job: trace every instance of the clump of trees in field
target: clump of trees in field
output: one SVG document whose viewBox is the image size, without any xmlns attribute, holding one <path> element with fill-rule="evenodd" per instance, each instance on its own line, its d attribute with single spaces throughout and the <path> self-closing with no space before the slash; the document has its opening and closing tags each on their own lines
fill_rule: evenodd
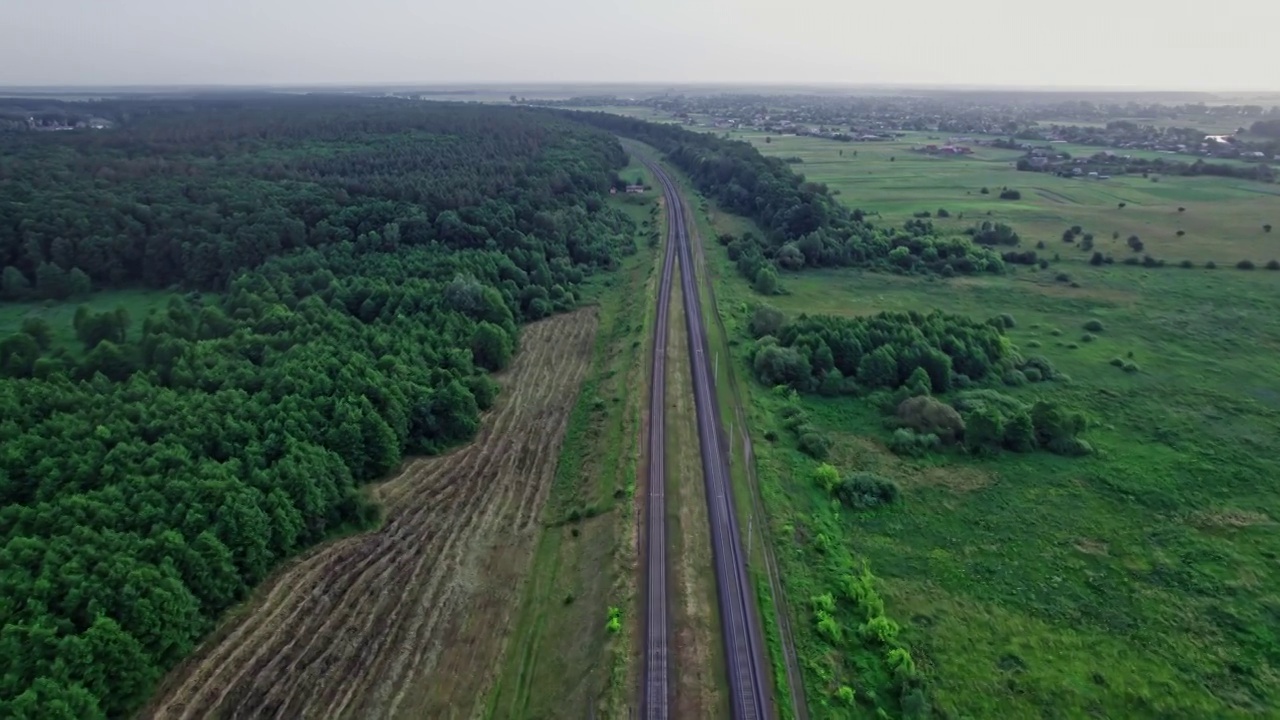
<svg viewBox="0 0 1280 720">
<path fill-rule="evenodd" d="M 779 320 L 777 311 L 763 306 L 756 310 L 751 325 L 758 337 L 752 363 L 758 380 L 768 385 L 784 385 L 801 392 L 815 392 L 830 395 L 877 389 L 894 389 L 923 380 L 927 392 L 945 392 L 1017 366 L 1021 361 L 1003 335 L 1003 321 L 984 322 L 938 311 L 928 313 L 910 312 L 882 313 L 868 317 L 801 316 L 790 323 Z"/>
<path fill-rule="evenodd" d="M 434 453 L 472 437 L 499 388 L 488 375 L 511 362 L 522 323 L 576 306 L 581 281 L 635 250 L 635 223 L 602 200 L 625 157 L 614 137 L 542 112 L 353 98 L 280 97 L 276 98 L 133 103 L 131 125 L 106 133 L 18 134 L 4 139 L 6 198 L 0 205 L 0 263 L 6 296 L 59 298 L 85 293 L 85 278 L 100 289 L 135 286 L 184 289 L 134 329 L 123 312 L 80 310 L 73 323 L 80 350 L 53 346 L 49 324 L 30 322 L 0 343 L 0 597 L 22 602 L 0 602 L 0 717 L 128 717 L 146 698 L 155 682 L 282 560 L 344 528 L 369 527 L 378 516 L 356 488 L 393 470 L 405 453 Z"/>
</svg>

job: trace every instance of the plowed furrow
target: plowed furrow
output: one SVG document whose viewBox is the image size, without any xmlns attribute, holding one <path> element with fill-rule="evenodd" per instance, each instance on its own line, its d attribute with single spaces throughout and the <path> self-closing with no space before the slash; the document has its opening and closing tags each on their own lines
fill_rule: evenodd
<svg viewBox="0 0 1280 720">
<path fill-rule="evenodd" d="M 505 390 L 472 444 L 445 456 L 408 462 L 397 477 L 375 488 L 372 494 L 385 504 L 388 521 L 381 531 L 329 544 L 280 574 L 254 607 L 178 672 L 144 717 L 382 717 L 399 711 L 415 717 L 442 697 L 405 696 L 405 688 L 423 688 L 431 696 L 433 673 L 458 673 L 465 683 L 486 683 L 505 643 L 502 637 L 488 638 L 474 653 L 444 646 L 460 633 L 470 639 L 476 630 L 459 621 L 478 611 L 498 618 L 493 630 L 502 636 L 509 624 L 509 598 L 481 593 L 497 543 L 516 543 L 515 557 L 527 552 L 550 484 L 570 411 L 585 370 L 595 326 L 594 314 L 582 312 L 527 327 L 522 351 L 510 371 L 499 378 Z M 519 563 L 494 570 L 505 584 L 517 586 L 523 582 Z M 440 654 L 450 650 L 448 667 L 439 667 Z M 455 704 L 448 712 L 465 714 L 472 709 Z"/>
</svg>

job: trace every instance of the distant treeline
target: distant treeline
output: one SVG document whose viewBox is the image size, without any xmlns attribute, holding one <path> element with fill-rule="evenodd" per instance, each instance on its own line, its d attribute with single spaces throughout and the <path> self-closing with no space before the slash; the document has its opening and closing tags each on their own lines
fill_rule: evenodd
<svg viewBox="0 0 1280 720">
<path fill-rule="evenodd" d="M 924 223 L 901 228 L 877 228 L 859 209 L 851 211 L 835 200 L 824 184 L 807 181 L 781 159 L 765 157 L 749 143 L 729 140 L 667 124 L 657 124 L 605 113 L 573 113 L 568 116 L 655 147 L 692 178 L 698 189 L 727 211 L 751 218 L 764 232 L 763 238 L 750 234 L 727 240 L 741 272 L 763 292 L 776 287 L 777 269 L 847 266 L 906 272 L 932 272 L 944 274 L 1002 273 L 1003 263 L 997 254 L 963 239 L 936 236 L 932 224 Z"/>
</svg>

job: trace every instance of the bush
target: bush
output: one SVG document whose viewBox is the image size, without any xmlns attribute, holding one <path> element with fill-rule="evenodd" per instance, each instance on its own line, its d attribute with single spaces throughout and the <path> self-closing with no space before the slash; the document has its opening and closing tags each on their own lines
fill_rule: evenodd
<svg viewBox="0 0 1280 720">
<path fill-rule="evenodd" d="M 982 187 L 980 191 L 980 194 L 986 195 L 990 193 L 990 189 L 986 187 Z"/>
<path fill-rule="evenodd" d="M 942 208 L 937 210 L 936 215 L 939 218 L 950 218 L 950 213 L 946 209 Z"/>
<path fill-rule="evenodd" d="M 1213 261 L 1209 261 L 1205 263 L 1205 268 L 1208 269 L 1216 269 L 1216 263 Z"/>
<path fill-rule="evenodd" d="M 1099 319 L 1090 319 L 1084 324 L 1083 329 L 1092 332 L 1100 332 L 1104 330 L 1104 325 Z"/>
<path fill-rule="evenodd" d="M 1125 360 L 1119 357 L 1114 357 L 1108 362 L 1113 366 L 1117 367 L 1121 367 L 1125 364 Z"/>
<path fill-rule="evenodd" d="M 921 396 L 907 399 L 898 405 L 895 414 L 896 422 L 902 427 L 921 434 L 933 435 L 943 442 L 949 443 L 958 439 L 963 435 L 965 427 L 964 422 L 959 413 L 950 405 L 928 396 Z"/>
<path fill-rule="evenodd" d="M 1009 329 L 1016 327 L 1016 322 L 1014 317 L 1008 313 L 1003 313 L 997 317 L 1004 328 Z"/>
<path fill-rule="evenodd" d="M 1253 262 L 1249 260 L 1243 260 L 1238 262 L 1236 266 L 1238 269 L 1245 270 L 1252 270 L 1256 268 Z"/>
<path fill-rule="evenodd" d="M 767 336 L 778 336 L 786 324 L 786 318 L 782 311 L 767 305 L 759 305 L 754 309 L 749 325 L 749 329 L 753 337 L 757 339 Z"/>
<path fill-rule="evenodd" d="M 1081 342 L 1086 342 L 1084 343 L 1093 342 L 1096 338 L 1096 336 L 1090 333 L 1084 333 L 1081 338 Z"/>
<path fill-rule="evenodd" d="M 888 444 L 889 449 L 897 455 L 914 457 L 918 457 L 941 448 L 942 443 L 938 436 L 926 433 L 920 434 L 906 428 L 899 428 L 892 436 Z"/>
<path fill-rule="evenodd" d="M 1185 269 L 1190 269 L 1194 267 L 1194 264 L 1189 260 L 1184 260 L 1178 265 Z"/>
<path fill-rule="evenodd" d="M 1280 261 L 1273 259 L 1266 264 L 1266 269 L 1271 270 L 1280 270 Z"/>
<path fill-rule="evenodd" d="M 1182 237 L 1186 234 L 1184 230 L 1179 230 L 1175 233 L 1177 237 Z"/>
<path fill-rule="evenodd" d="M 900 499 L 900 488 L 896 482 L 881 477 L 869 472 L 856 472 L 845 478 L 835 487 L 833 495 L 845 506 L 855 510 L 870 509 L 895 503 Z"/>
<path fill-rule="evenodd" d="M 801 451 L 813 458 L 819 460 L 826 459 L 829 453 L 830 447 L 830 443 L 827 437 L 821 433 L 813 430 L 810 430 L 801 434 L 799 438 L 798 446 Z"/>
<path fill-rule="evenodd" d="M 1064 272 L 1059 272 L 1055 278 L 1058 282 L 1069 283 L 1071 280 L 1070 276 Z"/>
<path fill-rule="evenodd" d="M 1128 373 L 1136 373 L 1140 371 L 1138 364 L 1132 361 L 1124 361 L 1121 367 L 1124 371 Z"/>
<path fill-rule="evenodd" d="M 1078 343 L 1070 343 L 1066 345 L 1066 348 L 1070 350 L 1075 350 L 1080 348 L 1078 347 L 1080 347 Z"/>
<path fill-rule="evenodd" d="M 1032 340 L 1027 342 L 1027 347 L 1032 348 L 1041 348 L 1041 343 L 1037 340 Z"/>
<path fill-rule="evenodd" d="M 1022 371 L 1023 374 L 1028 382 L 1033 383 L 1040 382 L 1044 379 L 1042 373 L 1037 369 L 1033 368 L 1029 368 Z"/>
<path fill-rule="evenodd" d="M 1005 189 L 999 194 L 1000 199 L 1009 200 L 1021 200 L 1021 195 L 1020 191 L 1013 189 Z"/>
<path fill-rule="evenodd" d="M 1002 377 L 1002 382 L 1006 385 L 1017 387 L 1027 383 L 1028 379 L 1023 371 L 1014 369 L 1006 372 Z"/>
</svg>

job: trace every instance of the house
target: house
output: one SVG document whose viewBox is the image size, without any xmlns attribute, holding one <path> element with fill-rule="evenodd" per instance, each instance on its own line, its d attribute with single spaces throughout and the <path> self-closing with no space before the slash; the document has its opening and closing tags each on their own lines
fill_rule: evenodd
<svg viewBox="0 0 1280 720">
<path fill-rule="evenodd" d="M 625 192 L 629 194 L 640 194 L 645 192 L 645 186 L 642 185 L 628 184 L 625 189 Z"/>
<path fill-rule="evenodd" d="M 1048 165 L 1048 158 L 1040 156 L 1030 158 L 1030 166 L 1036 168 L 1042 168 Z"/>
</svg>

